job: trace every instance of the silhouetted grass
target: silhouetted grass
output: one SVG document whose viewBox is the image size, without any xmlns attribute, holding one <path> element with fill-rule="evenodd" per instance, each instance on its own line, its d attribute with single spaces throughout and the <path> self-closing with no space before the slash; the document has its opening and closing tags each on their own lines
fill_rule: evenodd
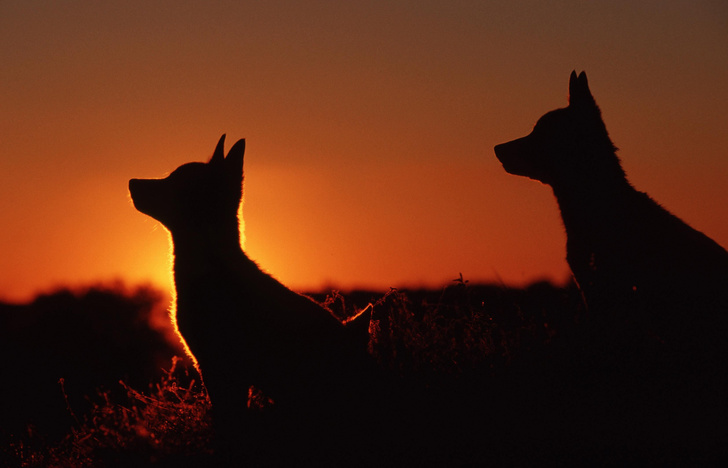
<svg viewBox="0 0 728 468">
<path fill-rule="evenodd" d="M 125 466 L 190 466 L 202 464 L 211 455 L 212 433 L 209 414 L 210 406 L 209 400 L 197 381 L 189 375 L 186 369 L 178 369 L 180 359 L 174 358 L 171 367 L 158 383 L 144 393 L 128 387 L 123 381 L 118 384 L 127 392 L 123 397 L 112 400 L 109 392 L 100 392 L 90 411 L 78 418 L 70 406 L 68 410 L 76 421 L 70 433 L 54 446 L 40 448 L 27 445 L 27 441 L 15 441 L 13 447 L 19 466 L 32 467 L 70 467 Z M 182 386 L 180 376 L 190 383 Z"/>
<path fill-rule="evenodd" d="M 589 316 L 575 286 L 559 287 L 540 282 L 522 289 L 490 285 L 472 285 L 460 278 L 443 289 L 334 292 L 311 294 L 342 320 L 374 303 L 368 347 L 384 373 L 387 389 L 380 424 L 397 429 L 386 433 L 393 446 L 405 445 L 410 449 L 387 460 L 390 466 L 417 465 L 573 466 L 686 463 L 721 466 L 728 456 L 724 441 L 724 395 L 712 387 L 694 387 L 693 380 L 650 359 L 652 348 L 637 347 L 628 327 Z M 211 408 L 198 376 L 187 361 L 171 357 L 181 349 L 168 342 L 166 333 L 151 326 L 150 318 L 165 308 L 161 295 L 143 288 L 137 290 L 92 288 L 76 292 L 60 291 L 23 306 L 0 305 L 3 391 L 0 401 L 0 466 L 25 467 L 207 466 L 215 462 Z M 276 406 L 257 390 L 240 391 L 241 404 L 263 407 Z M 695 424 L 682 440 L 681 425 L 670 422 L 677 416 Z M 369 448 L 352 440 L 353 460 Z M 254 420 L 266 424 L 272 412 L 261 411 Z M 275 438 L 275 423 L 260 434 Z"/>
<path fill-rule="evenodd" d="M 576 290 L 539 283 L 523 289 L 483 285 L 470 285 L 462 278 L 440 290 L 391 290 L 387 293 L 360 291 L 311 295 L 332 309 L 342 319 L 371 303 L 375 305 L 370 331 L 369 351 L 386 370 L 412 394 L 411 402 L 426 408 L 428 421 L 433 425 L 432 430 L 419 428 L 417 433 L 434 440 L 424 442 L 445 461 L 457 457 L 458 463 L 507 462 L 519 460 L 518 447 L 528 443 L 523 440 L 508 441 L 523 417 L 520 400 L 524 388 L 512 382 L 527 381 L 526 388 L 533 388 L 549 370 L 559 348 L 554 342 L 574 327 L 582 314 Z M 170 369 L 159 373 L 153 385 L 133 384 L 122 376 L 113 384 L 99 382 L 100 391 L 88 393 L 84 404 L 78 404 L 57 384 L 51 388 L 59 397 L 55 403 L 71 422 L 71 430 L 61 439 L 50 439 L 33 431 L 16 431 L 3 437 L 7 442 L 0 461 L 6 466 L 40 467 L 103 466 L 204 466 L 213 460 L 213 434 L 210 422 L 210 404 L 196 374 L 187 364 L 174 358 Z M 262 394 L 241 392 L 241 404 L 267 404 Z M 149 310 L 155 300 L 140 302 L 140 309 Z M 84 294 L 76 298 L 84 303 Z M 95 344 L 104 347 L 103 339 Z"/>
<path fill-rule="evenodd" d="M 369 303 L 374 303 L 374 314 L 372 318 L 370 351 L 382 364 L 403 376 L 445 378 L 476 375 L 488 378 L 499 375 L 509 370 L 514 363 L 520 363 L 549 352 L 552 339 L 558 334 L 570 333 L 584 315 L 578 291 L 573 286 L 562 288 L 545 282 L 533 284 L 523 289 L 492 285 L 471 285 L 459 278 L 453 284 L 438 290 L 402 290 L 392 289 L 386 293 L 356 291 L 343 295 L 335 291 L 327 296 L 321 294 L 312 296 L 333 308 L 339 317 L 349 315 Z"/>
<path fill-rule="evenodd" d="M 144 388 L 151 382 L 159 380 L 162 368 L 168 367 L 173 356 L 181 354 L 181 348 L 159 324 L 166 316 L 166 304 L 161 293 L 149 287 L 126 288 L 119 284 L 70 290 L 64 289 L 41 295 L 28 304 L 0 304 L 0 377 L 2 381 L 0 404 L 0 449 L 6 446 L 5 438 L 31 432 L 49 444 L 54 444 L 69 431 L 74 421 L 66 409 L 66 399 L 79 415 L 90 411 L 92 398 L 98 389 L 109 392 L 112 400 L 126 393 L 117 383 L 121 379 L 134 388 Z M 64 378 L 65 398 L 58 382 Z"/>
</svg>

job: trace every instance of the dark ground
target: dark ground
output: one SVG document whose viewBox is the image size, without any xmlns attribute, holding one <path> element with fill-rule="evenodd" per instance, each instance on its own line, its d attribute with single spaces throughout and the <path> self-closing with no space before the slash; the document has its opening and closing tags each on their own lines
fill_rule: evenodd
<svg viewBox="0 0 728 468">
<path fill-rule="evenodd" d="M 603 328 L 585 311 L 577 288 L 540 283 L 521 289 L 490 285 L 471 285 L 461 280 L 439 290 L 410 290 L 334 292 L 310 294 L 343 319 L 374 303 L 369 349 L 400 394 L 407 394 L 411 424 L 404 429 L 426 449 L 409 461 L 439 466 L 620 465 L 626 463 L 658 464 L 678 462 L 713 463 L 725 459 L 720 426 L 714 432 L 717 443 L 700 430 L 695 441 L 678 444 L 666 443 L 674 434 L 659 431 L 671 421 L 652 412 L 672 413 L 673 406 L 655 403 L 654 387 L 634 377 L 632 361 L 642 352 L 632 351 L 630 338 L 620 338 L 618 326 Z M 184 360 L 176 365 L 174 374 L 166 371 L 182 352 L 165 330 L 154 326 L 167 307 L 162 294 L 151 289 L 115 287 L 58 292 L 44 295 L 25 305 L 0 304 L 0 375 L 3 379 L 0 403 L 0 465 L 11 466 L 193 466 L 208 463 L 211 456 L 209 407 L 195 371 Z"/>
</svg>

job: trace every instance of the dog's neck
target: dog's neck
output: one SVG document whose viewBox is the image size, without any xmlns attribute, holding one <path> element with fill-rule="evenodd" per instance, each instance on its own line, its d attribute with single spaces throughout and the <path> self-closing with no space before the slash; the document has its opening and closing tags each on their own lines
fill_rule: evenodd
<svg viewBox="0 0 728 468">
<path fill-rule="evenodd" d="M 615 217 L 620 215 L 634 199 L 631 195 L 636 192 L 627 179 L 615 155 L 611 153 L 608 157 L 613 158 L 613 164 L 608 164 L 595 170 L 591 177 L 571 177 L 567 184 L 552 184 L 553 192 L 557 200 L 568 236 L 586 230 L 599 230 L 615 221 Z"/>
<path fill-rule="evenodd" d="M 245 257 L 240 244 L 240 235 L 238 219 L 236 218 L 220 223 L 200 225 L 190 229 L 178 229 L 171 232 L 173 244 L 175 280 L 188 279 L 203 276 L 207 276 L 213 273 L 226 270 L 228 266 L 240 261 L 241 256 Z"/>
</svg>

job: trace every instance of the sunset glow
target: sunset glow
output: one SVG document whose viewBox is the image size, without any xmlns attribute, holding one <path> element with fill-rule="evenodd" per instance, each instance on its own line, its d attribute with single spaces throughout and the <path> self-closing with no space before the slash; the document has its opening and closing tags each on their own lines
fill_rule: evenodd
<svg viewBox="0 0 728 468">
<path fill-rule="evenodd" d="M 53 287 L 119 279 L 132 283 L 150 282 L 168 290 L 171 284 L 168 235 L 160 224 L 133 209 L 127 191 L 128 179 L 162 177 L 183 163 L 208 160 L 220 134 L 246 139 L 244 205 L 246 252 L 266 271 L 294 289 L 431 286 L 449 283 L 461 273 L 467 280 L 521 285 L 544 278 L 561 284 L 568 278 L 563 227 L 550 188 L 506 173 L 494 155 L 492 146 L 527 134 L 543 112 L 566 105 L 568 77 L 572 69 L 588 71 L 591 88 L 632 184 L 693 226 L 728 247 L 728 31 L 726 7 L 718 2 L 560 2 L 557 7 L 539 2 L 304 2 L 185 4 L 129 1 L 112 5 L 95 2 L 54 3 L 4 2 L 0 7 L 2 77 L 0 187 L 0 300 L 24 300 Z"/>
</svg>

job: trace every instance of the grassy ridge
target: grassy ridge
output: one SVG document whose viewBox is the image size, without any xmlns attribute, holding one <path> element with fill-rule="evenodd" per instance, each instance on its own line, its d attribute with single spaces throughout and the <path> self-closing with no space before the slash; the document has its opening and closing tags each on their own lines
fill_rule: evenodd
<svg viewBox="0 0 728 468">
<path fill-rule="evenodd" d="M 637 454 L 623 439 L 613 439 L 583 419 L 582 414 L 609 418 L 612 390 L 606 390 L 604 400 L 594 399 L 594 389 L 612 388 L 603 384 L 613 377 L 608 373 L 595 373 L 593 356 L 602 354 L 576 288 L 537 283 L 523 289 L 489 285 L 471 285 L 461 279 L 440 290 L 410 290 L 333 292 L 310 294 L 343 320 L 371 303 L 375 305 L 370 328 L 369 350 L 397 386 L 412 394 L 413 430 L 427 448 L 419 462 L 440 465 L 464 464 L 531 465 L 547 460 L 567 465 L 598 459 L 606 464 L 632 460 L 671 460 L 669 452 L 657 455 L 649 447 Z M 54 436 L 37 429 L 45 426 L 37 419 L 28 421 L 30 426 L 2 424 L 3 450 L 0 460 L 4 466 L 203 466 L 213 459 L 209 400 L 189 364 L 171 356 L 178 352 L 160 329 L 149 335 L 150 311 L 162 307 L 161 296 L 146 292 L 91 289 L 80 293 L 59 292 L 56 297 L 45 297 L 43 310 L 54 316 L 52 304 L 62 304 L 75 325 L 110 315 L 125 316 L 108 327 L 89 326 L 86 333 L 96 333 L 95 348 L 86 348 L 86 353 L 104 353 L 103 348 L 118 342 L 119 330 L 131 330 L 154 339 L 140 340 L 133 333 L 124 335 L 125 349 L 107 360 L 105 374 L 94 374 L 97 363 L 85 364 L 72 376 L 65 376 L 61 386 L 48 385 L 57 398 L 43 404 L 63 413 L 68 425 Z M 33 304 L 21 311 L 17 306 L 0 306 L 0 318 L 7 324 L 23 312 L 48 320 Z M 254 389 L 241 393 L 241 403 L 255 407 L 269 404 L 265 396 Z M 86 387 L 71 389 L 72 380 L 78 376 L 99 377 L 92 392 Z M 19 364 L 2 370 L 14 384 L 23 387 Z M 149 362 L 134 361 L 142 376 L 130 374 L 124 360 L 135 356 Z M 15 342 L 5 340 L 6 352 L 19 345 L 17 332 Z M 25 413 L 9 410 L 7 405 L 3 410 L 17 419 Z M 58 354 L 63 352 L 63 344 L 56 342 Z M 167 358 L 165 371 L 157 364 Z M 20 402 L 22 391 L 12 395 Z M 49 382 L 36 377 L 34 384 Z M 126 321 L 136 325 L 120 326 Z"/>
</svg>

